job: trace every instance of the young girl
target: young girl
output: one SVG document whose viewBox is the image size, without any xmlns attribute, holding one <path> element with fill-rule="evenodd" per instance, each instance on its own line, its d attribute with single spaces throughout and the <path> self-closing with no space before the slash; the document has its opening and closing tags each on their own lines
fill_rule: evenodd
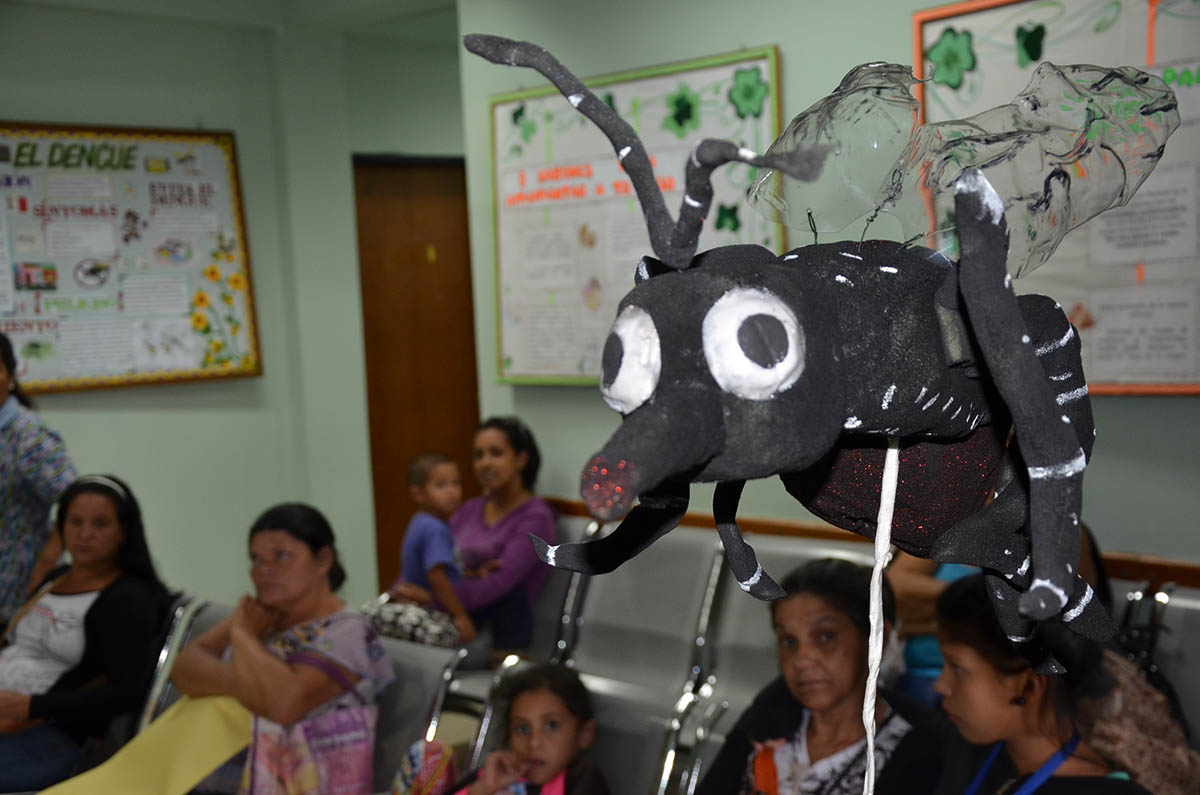
<svg viewBox="0 0 1200 795">
<path fill-rule="evenodd" d="M 935 689 L 943 698 L 942 708 L 960 736 L 947 743 L 943 771 L 936 793 L 980 795 L 1038 793 L 1042 795 L 1138 795 L 1148 792 L 1120 771 L 1113 769 L 1088 743 L 1080 730 L 1083 712 L 1110 693 L 1114 683 L 1101 668 L 1101 649 L 1059 625 L 1044 625 L 1033 642 L 1017 644 L 1007 638 L 994 616 L 982 574 L 949 584 L 937 601 L 938 637 L 945 664 Z M 1039 674 L 1031 663 L 1047 659 L 1047 643 L 1067 670 L 1065 674 Z"/>
<path fill-rule="evenodd" d="M 589 693 L 575 672 L 560 665 L 546 664 L 513 674 L 505 679 L 493 694 L 493 700 L 507 706 L 507 750 L 496 751 L 489 755 L 483 767 L 461 784 L 455 795 L 492 795 L 499 793 L 518 795 L 607 795 L 609 791 L 602 773 L 594 764 L 579 755 L 594 743 L 596 729 Z"/>
</svg>

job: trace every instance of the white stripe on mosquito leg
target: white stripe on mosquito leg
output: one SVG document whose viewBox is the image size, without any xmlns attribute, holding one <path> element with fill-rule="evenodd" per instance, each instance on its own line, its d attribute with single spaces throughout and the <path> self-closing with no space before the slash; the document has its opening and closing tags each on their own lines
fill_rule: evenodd
<svg viewBox="0 0 1200 795">
<path fill-rule="evenodd" d="M 1031 564 L 1031 558 L 1027 555 L 1024 559 L 1021 564 L 1018 568 L 1016 572 L 1017 575 L 1024 575 L 1028 571 Z"/>
<path fill-rule="evenodd" d="M 882 272 L 889 273 L 893 274 L 898 273 L 898 269 L 894 267 L 890 266 L 882 266 L 878 269 Z"/>
<path fill-rule="evenodd" d="M 940 391 L 931 398 L 922 406 L 922 411 L 924 411 L 931 407 L 940 397 Z"/>
<path fill-rule="evenodd" d="M 577 108 L 584 99 L 584 94 L 572 94 L 567 97 L 569 102 L 573 108 Z"/>
<path fill-rule="evenodd" d="M 788 261 L 793 260 L 799 257 L 799 255 L 794 253 L 790 254 L 784 255 L 783 260 Z"/>
<path fill-rule="evenodd" d="M 1085 385 L 1074 390 L 1056 395 L 1056 401 L 1059 406 L 1079 399 L 1088 394 L 1088 387 Z"/>
<path fill-rule="evenodd" d="M 922 387 L 921 390 L 914 403 L 919 403 L 924 397 L 927 391 L 927 387 Z"/>
<path fill-rule="evenodd" d="M 1072 377 L 1073 373 L 1068 371 L 1057 375 L 1048 376 L 1051 381 L 1061 381 L 1066 380 Z"/>
<path fill-rule="evenodd" d="M 1012 278 L 1010 274 L 1006 274 L 1004 278 L 1004 288 L 1010 288 L 1012 283 Z"/>
<path fill-rule="evenodd" d="M 1035 349 L 1035 355 L 1041 356 L 1065 346 L 1073 337 L 1075 333 L 1074 327 L 1069 326 L 1065 334 L 1060 339 L 1043 345 Z"/>
<path fill-rule="evenodd" d="M 837 274 L 835 277 L 835 281 L 853 287 L 855 286 L 854 282 L 847 277 L 841 274 Z"/>
<path fill-rule="evenodd" d="M 951 418 L 952 420 L 956 418 L 962 411 L 964 407 L 960 404 L 958 408 L 954 413 Z"/>
<path fill-rule="evenodd" d="M 993 223 L 999 223 L 1004 214 L 1004 202 L 980 171 L 976 169 L 965 171 L 958 179 L 955 193 L 972 193 L 977 196 Z"/>
<path fill-rule="evenodd" d="M 1068 600 L 1067 595 L 1063 589 L 1057 586 L 1048 579 L 1036 578 L 1032 581 L 1030 588 L 1031 591 L 1040 587 L 1044 587 L 1052 593 L 1059 602 L 1059 608 L 1065 606 Z"/>
<path fill-rule="evenodd" d="M 941 410 L 943 412 L 947 410 L 954 401 L 954 397 L 951 396 Z"/>
<path fill-rule="evenodd" d="M 864 261 L 862 257 L 848 252 L 839 252 L 839 255 L 845 257 L 853 259 L 860 261 Z"/>
<path fill-rule="evenodd" d="M 684 199 L 685 203 L 689 206 L 694 208 L 698 208 L 702 206 L 702 203 L 693 198 L 689 195 L 685 194 Z"/>
<path fill-rule="evenodd" d="M 1087 606 L 1093 600 L 1094 592 L 1091 586 L 1087 585 L 1084 593 L 1077 605 L 1067 611 L 1063 615 L 1063 621 L 1068 622 L 1072 621 L 1079 617 Z"/>
<path fill-rule="evenodd" d="M 1007 638 L 1011 641 L 1017 643 L 1021 643 L 1028 642 L 1032 637 L 1032 632 L 1026 635 L 1008 635 Z"/>
<path fill-rule="evenodd" d="M 559 546 L 557 545 L 549 545 L 546 554 L 547 556 L 546 561 L 548 566 L 555 567 L 556 565 L 556 556 Z"/>
<path fill-rule="evenodd" d="M 752 587 L 760 581 L 764 573 L 762 566 L 758 564 L 754 573 L 750 578 L 744 581 L 739 581 L 739 585 L 745 592 L 749 593 Z"/>
<path fill-rule="evenodd" d="M 702 165 L 699 160 L 697 156 L 697 150 L 693 149 L 690 155 L 690 159 L 693 166 L 698 169 L 702 167 Z"/>
<path fill-rule="evenodd" d="M 1080 448 L 1076 455 L 1070 460 L 1053 465 L 1028 467 L 1028 472 L 1031 479 L 1058 479 L 1067 478 L 1082 472 L 1086 467 L 1086 456 Z"/>
<path fill-rule="evenodd" d="M 740 158 L 747 160 L 754 159 L 759 156 L 752 150 L 745 147 L 740 147 L 737 151 Z"/>
<path fill-rule="evenodd" d="M 896 385 L 892 384 L 886 391 L 882 399 L 881 408 L 887 410 L 896 391 Z"/>
<path fill-rule="evenodd" d="M 631 146 L 624 146 L 618 153 L 618 160 L 622 162 L 625 158 L 631 151 Z"/>
</svg>

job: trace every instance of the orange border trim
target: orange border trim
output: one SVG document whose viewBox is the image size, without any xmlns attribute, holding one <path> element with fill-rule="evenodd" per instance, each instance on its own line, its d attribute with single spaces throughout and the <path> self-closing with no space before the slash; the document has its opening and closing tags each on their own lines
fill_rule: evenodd
<svg viewBox="0 0 1200 795">
<path fill-rule="evenodd" d="M 1113 578 L 1138 582 L 1150 580 L 1152 587 L 1169 581 L 1183 587 L 1200 588 L 1200 563 L 1174 560 L 1153 556 L 1119 552 L 1104 552 L 1103 557 L 1108 575 Z M 741 531 L 764 535 L 787 536 L 817 540 L 872 544 L 870 539 L 825 524 L 747 517 L 737 519 Z M 542 497 L 561 516 L 590 517 L 582 502 L 558 497 Z M 688 512 L 679 523 L 690 527 L 716 529 L 715 520 L 711 514 Z"/>
</svg>

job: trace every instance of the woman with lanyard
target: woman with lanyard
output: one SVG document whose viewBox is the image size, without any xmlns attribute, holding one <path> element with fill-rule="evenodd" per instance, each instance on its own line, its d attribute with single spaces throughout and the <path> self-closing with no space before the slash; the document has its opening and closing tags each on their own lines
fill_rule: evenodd
<svg viewBox="0 0 1200 795">
<path fill-rule="evenodd" d="M 1032 795 L 1145 795 L 1149 792 L 1121 771 L 1114 770 L 1080 736 L 1080 717 L 1090 705 L 1094 713 L 1115 684 L 1101 668 L 1101 648 L 1058 625 L 1042 628 L 1038 634 L 1053 637 L 1054 656 L 1068 668 L 1065 674 L 1038 674 L 1029 660 L 1044 661 L 1050 654 L 1039 642 L 1015 643 L 1006 637 L 992 610 L 983 575 L 974 575 L 949 584 L 937 601 L 938 637 L 945 664 L 935 689 L 943 698 L 942 707 L 956 731 L 947 742 L 937 795 Z"/>
<path fill-rule="evenodd" d="M 7 336 L 0 334 L 0 484 L 0 513 L 4 517 L 0 527 L 0 633 L 5 628 L 18 607 L 26 601 L 31 586 L 42 579 L 56 563 L 62 548 L 60 538 L 51 532 L 50 510 L 58 498 L 75 479 L 77 474 L 58 435 L 44 426 L 40 418 L 32 409 L 32 403 L 16 381 L 17 364 L 11 342 Z"/>
</svg>

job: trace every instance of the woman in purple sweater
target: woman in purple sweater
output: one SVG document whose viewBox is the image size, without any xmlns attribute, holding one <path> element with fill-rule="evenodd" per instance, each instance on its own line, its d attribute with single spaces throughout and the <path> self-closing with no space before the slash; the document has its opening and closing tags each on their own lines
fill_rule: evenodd
<svg viewBox="0 0 1200 795">
<path fill-rule="evenodd" d="M 463 578 L 454 583 L 455 593 L 477 627 L 491 626 L 496 650 L 528 649 L 532 639 L 532 603 L 545 583 L 550 570 L 537 559 L 528 535 L 535 534 L 551 544 L 557 543 L 556 519 L 552 509 L 532 492 L 541 461 L 538 447 L 528 427 L 516 417 L 492 417 L 480 424 L 474 439 L 474 470 L 485 495 L 465 502 L 449 521 L 455 543 L 468 573 L 474 571 L 479 576 Z"/>
</svg>

